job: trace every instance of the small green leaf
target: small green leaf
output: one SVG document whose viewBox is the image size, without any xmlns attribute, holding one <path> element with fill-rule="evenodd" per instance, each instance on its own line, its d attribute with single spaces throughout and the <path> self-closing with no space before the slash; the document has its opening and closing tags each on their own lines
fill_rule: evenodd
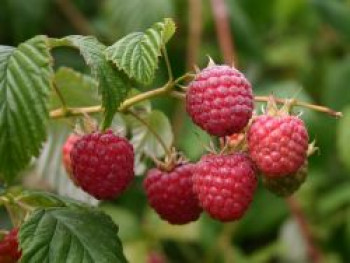
<svg viewBox="0 0 350 263">
<path fill-rule="evenodd" d="M 155 72 L 158 67 L 158 58 L 161 54 L 162 47 L 168 42 L 175 32 L 175 25 L 172 19 L 164 19 L 164 21 L 156 23 L 149 29 L 144 32 L 131 33 L 118 41 L 114 44 L 106 49 L 106 55 L 107 59 L 113 62 L 118 68 L 122 70 L 131 78 L 133 78 L 143 84 L 148 84 L 154 79 Z"/>
<path fill-rule="evenodd" d="M 35 263 L 39 262 L 56 263 L 74 263 L 78 262 L 85 263 L 122 263 L 127 262 L 123 253 L 122 246 L 117 234 L 119 229 L 108 216 L 96 210 L 61 208 L 52 208 L 35 211 L 22 226 L 19 233 L 20 245 L 22 252 L 21 263 Z"/>
<path fill-rule="evenodd" d="M 114 115 L 120 104 L 126 97 L 131 86 L 128 78 L 111 63 L 106 60 L 104 53 L 106 46 L 99 42 L 95 37 L 89 36 L 69 36 L 60 40 L 52 40 L 53 45 L 58 46 L 70 46 L 78 49 L 88 65 L 90 66 L 92 75 L 99 82 L 99 91 L 102 96 L 102 104 L 105 110 L 105 118 L 103 128 L 109 127 L 112 121 Z"/>
<path fill-rule="evenodd" d="M 350 149 L 349 145 L 350 131 L 349 126 L 350 128 L 350 106 L 349 106 L 344 109 L 343 114 L 344 116 L 339 121 L 337 129 L 338 134 L 337 135 L 337 143 L 339 156 L 344 165 L 348 168 L 349 172 L 350 170 Z"/>
<path fill-rule="evenodd" d="M 142 152 L 149 156 L 154 157 L 160 157 L 164 156 L 165 152 L 162 146 L 154 135 L 151 130 L 138 120 L 133 117 L 134 116 L 129 116 L 131 127 L 130 127 L 132 135 L 131 142 L 133 145 L 136 153 Z M 159 111 L 155 110 L 150 113 L 141 115 L 143 119 L 153 131 L 155 131 L 164 142 L 168 148 L 172 145 L 173 141 L 173 134 L 170 122 L 166 115 Z"/>
<path fill-rule="evenodd" d="M 17 173 L 26 166 L 33 156 L 37 156 L 46 137 L 46 128 L 48 120 L 48 97 L 50 89 L 52 76 L 52 59 L 49 52 L 48 42 L 46 36 L 38 36 L 21 44 L 16 48 L 0 46 L 0 157 L 0 177 L 8 181 L 14 178 Z"/>
<path fill-rule="evenodd" d="M 78 107 L 95 105 L 100 104 L 100 100 L 98 96 L 97 90 L 98 84 L 93 78 L 89 76 L 73 70 L 73 69 L 65 67 L 61 67 L 56 71 L 54 79 L 57 88 L 59 89 L 63 96 L 68 107 Z M 54 91 L 51 98 L 51 108 L 57 108 L 61 106 L 59 98 Z"/>
<path fill-rule="evenodd" d="M 33 207 L 67 207 L 80 208 L 84 207 L 87 208 L 88 206 L 82 203 L 72 199 L 65 197 L 56 195 L 52 193 L 40 191 L 34 191 L 26 190 L 19 194 L 21 195 L 16 196 L 16 200 L 21 201 L 21 202 Z"/>
</svg>

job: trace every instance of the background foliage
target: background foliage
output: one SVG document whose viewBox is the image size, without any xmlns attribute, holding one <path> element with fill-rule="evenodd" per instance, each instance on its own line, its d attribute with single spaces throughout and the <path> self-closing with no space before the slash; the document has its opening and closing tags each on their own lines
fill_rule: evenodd
<svg viewBox="0 0 350 263">
<path fill-rule="evenodd" d="M 321 152 L 311 158 L 309 175 L 306 183 L 295 196 L 302 208 L 311 229 L 316 245 L 322 253 L 325 262 L 350 262 L 350 153 L 349 149 L 350 127 L 350 0 L 226 0 L 239 68 L 247 74 L 257 94 L 266 94 L 272 92 L 278 96 L 289 97 L 298 94 L 298 98 L 318 104 L 324 104 L 344 113 L 344 118 L 338 121 L 323 115 L 305 110 L 303 116 L 307 123 L 311 137 L 316 139 Z M 175 227 L 161 221 L 147 205 L 141 186 L 142 177 L 138 177 L 130 190 L 115 202 L 100 204 L 101 209 L 108 213 L 118 223 L 126 254 L 130 262 L 145 262 L 150 252 L 157 251 L 164 254 L 170 262 L 307 262 L 307 246 L 295 218 L 284 200 L 276 197 L 259 187 L 251 208 L 242 220 L 234 224 L 222 225 L 203 215 L 200 221 L 183 227 Z M 45 34 L 51 37 L 62 37 L 73 34 L 94 35 L 108 46 L 118 39 L 134 31 L 142 31 L 165 17 L 173 17 L 177 25 L 177 34 L 169 44 L 168 52 L 176 76 L 182 75 L 186 71 L 188 56 L 189 27 L 193 22 L 189 13 L 189 0 L 95 0 L 91 1 L 47 0 L 2 0 L 0 11 L 0 44 L 14 46 L 38 34 Z M 29 167 L 22 178 L 26 187 L 50 190 L 95 204 L 97 203 L 69 183 L 60 163 L 60 147 L 73 124 L 65 120 L 50 125 L 49 138 L 40 159 Z M 77 51 L 58 48 L 53 54 L 57 71 L 55 77 L 59 87 L 66 92 L 70 105 L 94 105 L 99 102 L 96 91 L 97 84 L 88 74 L 101 74 L 89 70 Z M 163 111 L 170 119 L 174 127 L 175 143 L 192 160 L 197 160 L 203 151 L 200 140 L 208 140 L 183 114 L 180 104 L 174 99 L 164 98 L 140 106 L 156 128 L 161 130 L 169 123 L 159 111 L 149 115 L 151 107 Z M 210 1 L 203 1 L 203 28 L 197 63 L 201 68 L 207 64 L 206 54 L 210 54 L 217 63 L 223 61 L 216 35 L 215 26 Z M 143 128 L 135 139 L 137 143 L 148 142 L 148 151 L 153 151 L 152 139 Z M 123 132 L 130 128 L 127 120 L 117 114 L 112 124 Z M 166 81 L 166 69 L 162 64 L 155 75 L 155 84 Z M 0 227 L 10 226 L 6 214 L 1 211 Z M 150 87 L 133 83 L 135 88 L 145 89 Z M 57 106 L 57 100 L 53 96 L 50 108 Z M 143 175 L 145 167 L 138 167 L 138 174 Z M 38 216 L 59 211 L 42 211 Z M 164 138 L 172 141 L 172 135 L 163 134 Z M 35 126 L 27 125 L 28 133 Z M 16 146 L 10 149 L 16 154 Z M 74 71 L 61 66 L 73 67 Z M 111 80 L 105 79 L 108 86 Z M 138 159 L 144 159 L 143 153 Z M 29 157 L 24 153 L 23 158 Z"/>
</svg>

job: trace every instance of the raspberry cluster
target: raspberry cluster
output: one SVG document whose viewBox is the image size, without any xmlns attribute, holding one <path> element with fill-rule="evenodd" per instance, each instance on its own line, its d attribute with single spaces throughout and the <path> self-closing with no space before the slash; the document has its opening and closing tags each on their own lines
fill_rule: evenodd
<svg viewBox="0 0 350 263">
<path fill-rule="evenodd" d="M 18 229 L 14 227 L 0 242 L 0 262 L 3 263 L 15 263 L 19 260 L 21 256 L 21 252 L 19 251 L 18 244 L 17 236 L 18 234 Z"/>
<path fill-rule="evenodd" d="M 195 164 L 183 161 L 177 154 L 167 157 L 165 163 L 158 161 L 159 166 L 148 171 L 143 183 L 145 193 L 150 205 L 161 218 L 172 224 L 184 224 L 197 220 L 203 210 L 213 218 L 224 222 L 240 219 L 251 205 L 258 180 L 258 175 L 261 175 L 263 183 L 267 189 L 279 196 L 287 196 L 296 191 L 305 180 L 307 174 L 308 134 L 303 121 L 296 116 L 290 115 L 285 106 L 279 110 L 273 101 L 269 104 L 266 112 L 259 116 L 253 116 L 253 93 L 250 83 L 243 74 L 236 69 L 225 65 L 211 65 L 199 72 L 189 85 L 186 96 L 186 109 L 194 123 L 213 136 L 221 136 L 221 153 L 212 153 L 205 155 Z M 63 163 L 76 184 L 91 195 L 98 199 L 112 199 L 117 197 L 127 188 L 134 176 L 134 151 L 127 139 L 118 136 L 110 130 L 104 132 L 95 132 L 81 136 L 70 136 L 63 148 Z"/>
</svg>

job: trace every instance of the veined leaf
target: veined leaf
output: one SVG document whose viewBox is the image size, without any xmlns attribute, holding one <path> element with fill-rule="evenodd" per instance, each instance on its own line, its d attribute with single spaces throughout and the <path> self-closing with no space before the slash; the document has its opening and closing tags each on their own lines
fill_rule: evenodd
<svg viewBox="0 0 350 263">
<path fill-rule="evenodd" d="M 148 84 L 153 80 L 155 72 L 158 67 L 158 58 L 161 54 L 162 47 L 168 42 L 175 32 L 175 25 L 172 19 L 166 19 L 162 22 L 159 22 L 155 24 L 149 29 L 144 32 L 131 33 L 118 41 L 114 44 L 106 49 L 105 53 L 108 60 L 112 61 L 117 67 L 125 72 L 130 78 L 134 78 L 141 83 Z"/>
<path fill-rule="evenodd" d="M 33 156 L 37 156 L 46 137 L 46 127 L 48 119 L 48 97 L 51 84 L 52 73 L 51 57 L 49 51 L 47 38 L 44 36 L 38 36 L 21 44 L 16 48 L 0 46 L 0 157 L 0 177 L 8 181 L 12 179 L 18 172 L 26 166 Z"/>
<path fill-rule="evenodd" d="M 56 41 L 55 45 L 71 46 L 79 49 L 81 54 L 89 66 L 90 66 L 92 75 L 99 83 L 99 91 L 102 96 L 102 104 L 105 110 L 105 118 L 103 128 L 109 127 L 112 121 L 114 115 L 120 104 L 126 97 L 131 86 L 129 81 L 125 74 L 117 69 L 114 65 L 106 60 L 104 53 L 106 47 L 94 37 L 90 36 L 69 36 L 61 40 Z"/>
<path fill-rule="evenodd" d="M 21 263 L 51 262 L 60 263 L 73 263 L 77 262 L 86 263 L 122 263 L 127 262 L 123 253 L 122 246 L 117 234 L 119 229 L 108 216 L 103 213 L 96 210 L 63 208 L 50 208 L 36 211 L 30 217 L 22 226 L 19 233 L 20 245 L 22 252 Z"/>
<path fill-rule="evenodd" d="M 162 146 L 154 135 L 151 131 L 150 128 L 158 133 L 160 138 L 162 139 L 168 148 L 172 145 L 173 139 L 173 135 L 171 125 L 168 118 L 160 111 L 155 110 L 150 113 L 141 115 L 141 117 L 147 124 L 151 128 L 146 127 L 143 123 L 131 116 L 128 117 L 130 121 L 131 131 L 132 135 L 131 142 L 133 144 L 136 154 L 143 153 L 149 156 L 154 157 L 160 157 L 164 156 L 165 152 Z"/>
<path fill-rule="evenodd" d="M 54 82 L 57 87 L 63 95 L 66 103 L 69 107 L 77 107 L 97 105 L 100 104 L 100 99 L 97 92 L 98 83 L 92 77 L 73 70 L 73 69 L 65 67 L 60 67 L 55 73 Z M 61 106 L 59 98 L 55 92 L 53 92 L 50 105 L 53 108 L 57 108 Z"/>
</svg>

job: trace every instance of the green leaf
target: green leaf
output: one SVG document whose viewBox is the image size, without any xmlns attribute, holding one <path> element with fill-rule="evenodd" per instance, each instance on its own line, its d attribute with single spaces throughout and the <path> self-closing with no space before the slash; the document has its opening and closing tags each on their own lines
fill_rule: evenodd
<svg viewBox="0 0 350 263">
<path fill-rule="evenodd" d="M 154 135 L 149 128 L 139 121 L 132 116 L 129 116 L 130 120 L 132 137 L 131 142 L 133 145 L 136 153 L 142 152 L 149 156 L 156 157 L 160 157 L 164 156 L 165 152 L 162 146 Z M 172 145 L 173 139 L 173 134 L 170 122 L 166 115 L 159 111 L 155 110 L 150 113 L 141 115 L 141 117 L 148 125 L 153 131 L 155 131 L 164 142 L 168 148 Z"/>
<path fill-rule="evenodd" d="M 344 117 L 339 120 L 338 119 L 337 136 L 337 143 L 338 153 L 340 158 L 343 163 L 348 169 L 350 172 L 350 149 L 349 145 L 350 131 L 349 126 L 350 128 L 350 106 L 349 106 L 344 109 L 343 113 Z"/>
<path fill-rule="evenodd" d="M 56 40 L 56 45 L 67 46 L 78 48 L 86 63 L 90 66 L 92 75 L 99 83 L 99 91 L 102 96 L 102 104 L 105 110 L 105 118 L 103 128 L 109 127 L 112 121 L 114 115 L 120 104 L 126 97 L 131 86 L 128 78 L 111 63 L 106 60 L 104 53 L 106 46 L 99 42 L 95 37 L 89 36 L 69 36 L 60 40 Z"/>
<path fill-rule="evenodd" d="M 54 194 L 49 192 L 37 191 L 26 190 L 22 192 L 17 196 L 16 195 L 16 200 L 21 201 L 21 202 L 33 207 L 62 207 L 83 208 L 83 207 L 87 208 L 88 206 L 82 203 L 72 199 Z"/>
<path fill-rule="evenodd" d="M 113 62 L 117 67 L 125 72 L 130 78 L 134 78 L 141 83 L 148 84 L 154 79 L 155 72 L 158 67 L 158 58 L 161 54 L 162 47 L 168 42 L 175 32 L 175 25 L 172 19 L 164 19 L 164 21 L 156 23 L 149 29 L 144 32 L 131 33 L 118 41 L 114 44 L 106 49 L 106 55 L 107 59 Z"/>
<path fill-rule="evenodd" d="M 30 217 L 22 226 L 19 233 L 20 245 L 22 252 L 21 263 L 53 262 L 58 263 L 73 263 L 77 262 L 88 263 L 120 263 L 127 262 L 123 254 L 122 246 L 117 234 L 118 228 L 108 216 L 96 210 L 61 208 L 51 208 L 36 211 Z"/>
<path fill-rule="evenodd" d="M 70 107 L 77 107 L 97 105 L 100 104 L 100 100 L 98 96 L 97 91 L 98 83 L 93 78 L 89 76 L 73 70 L 73 69 L 65 67 L 61 67 L 56 71 L 54 79 L 56 86 L 60 91 L 64 98 L 66 103 Z M 57 96 L 56 92 L 53 92 L 53 96 L 51 98 L 51 102 L 50 104 L 51 108 L 57 108 L 61 106 L 61 103 L 58 96 Z"/>
<path fill-rule="evenodd" d="M 38 36 L 21 44 L 16 48 L 0 46 L 0 157 L 0 176 L 8 181 L 14 178 L 15 175 L 28 164 L 32 156 L 37 156 L 46 137 L 46 126 L 48 119 L 48 97 L 51 85 L 52 71 L 51 63 L 52 61 L 49 51 L 47 39 L 45 36 Z"/>
</svg>

